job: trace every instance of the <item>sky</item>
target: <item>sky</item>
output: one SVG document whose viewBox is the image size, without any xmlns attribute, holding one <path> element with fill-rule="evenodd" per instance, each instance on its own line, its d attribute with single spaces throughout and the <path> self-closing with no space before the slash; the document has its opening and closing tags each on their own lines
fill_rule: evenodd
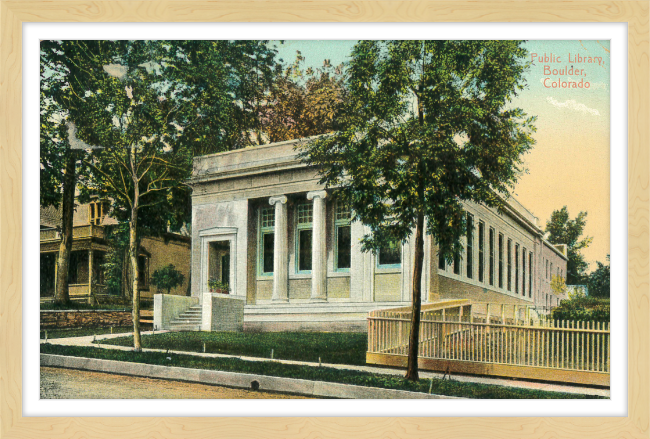
<svg viewBox="0 0 650 439">
<path fill-rule="evenodd" d="M 610 72 L 609 41 L 551 40 L 536 40 L 523 43 L 529 53 L 528 57 L 532 64 L 526 73 L 527 87 L 513 100 L 512 105 L 521 108 L 528 114 L 537 116 L 535 139 L 537 143 L 524 158 L 526 171 L 520 178 L 515 190 L 516 198 L 538 218 L 542 229 L 553 212 L 566 205 L 572 219 L 582 211 L 587 211 L 587 222 L 584 235 L 593 237 L 593 242 L 583 253 L 593 270 L 597 261 L 604 262 L 610 251 L 610 189 Z M 278 56 L 288 63 L 295 61 L 296 51 L 300 51 L 308 67 L 320 67 L 326 58 L 335 66 L 347 60 L 355 41 L 318 40 L 277 42 Z M 578 88 L 553 87 L 558 83 L 574 82 Z"/>
</svg>

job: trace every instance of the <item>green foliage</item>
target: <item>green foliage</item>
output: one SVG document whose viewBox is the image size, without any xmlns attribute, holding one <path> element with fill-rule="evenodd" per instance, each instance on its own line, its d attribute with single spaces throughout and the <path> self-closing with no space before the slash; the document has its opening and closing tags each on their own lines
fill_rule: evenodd
<svg viewBox="0 0 650 439">
<path fill-rule="evenodd" d="M 561 276 L 553 275 L 552 276 L 551 284 L 550 286 L 553 293 L 559 296 L 563 295 L 567 292 L 567 288 L 566 284 L 564 280 Z"/>
<path fill-rule="evenodd" d="M 550 219 L 546 224 L 546 232 L 550 234 L 548 240 L 553 244 L 566 244 L 568 256 L 567 269 L 567 282 L 570 286 L 584 283 L 584 277 L 588 264 L 580 251 L 589 246 L 594 238 L 590 237 L 585 237 L 581 239 L 586 223 L 587 212 L 580 212 L 575 219 L 571 219 L 566 205 L 562 209 L 553 211 Z"/>
<path fill-rule="evenodd" d="M 573 299 L 561 301 L 560 306 L 552 310 L 552 319 L 557 320 L 566 320 L 587 321 L 606 322 L 610 322 L 610 308 L 609 299 L 601 299 L 586 296 L 588 297 L 577 297 Z"/>
<path fill-rule="evenodd" d="M 610 295 L 610 274 L 609 255 L 607 255 L 607 265 L 597 261 L 598 268 L 587 276 L 587 284 L 590 297 L 605 298 L 609 299 Z"/>
<path fill-rule="evenodd" d="M 210 278 L 208 281 L 208 285 L 211 290 L 217 290 L 224 291 L 227 293 L 231 292 L 230 291 L 229 283 L 223 282 L 215 278 Z"/>
<path fill-rule="evenodd" d="M 143 346 L 149 348 L 182 350 L 192 352 L 203 352 L 203 343 L 206 347 L 206 352 L 256 357 L 268 358 L 272 349 L 274 350 L 274 358 L 281 359 L 318 362 L 319 356 L 323 362 L 343 364 L 364 365 L 367 346 L 367 335 L 363 333 L 323 333 L 301 332 L 240 333 L 232 332 L 184 332 L 182 333 L 161 333 L 153 335 L 144 335 L 143 340 Z M 101 342 L 107 344 L 123 346 L 131 346 L 132 342 L 129 337 L 123 337 Z"/>
<path fill-rule="evenodd" d="M 261 107 L 261 123 L 264 134 L 270 142 L 275 142 L 312 136 L 333 131 L 335 127 L 335 118 L 345 98 L 345 87 L 342 76 L 343 72 L 343 65 L 335 67 L 326 59 L 321 69 L 314 70 L 310 68 L 303 71 L 304 58 L 298 51 L 296 61 L 275 78 L 268 97 Z"/>
<path fill-rule="evenodd" d="M 178 271 L 172 263 L 166 266 L 155 270 L 151 277 L 150 281 L 152 285 L 156 286 L 158 290 L 167 290 L 168 295 L 172 289 L 183 284 L 184 276 L 179 270 Z"/>
<path fill-rule="evenodd" d="M 580 299 L 586 297 L 586 295 L 585 291 L 582 287 L 576 286 L 568 293 L 568 298 L 571 300 L 575 300 Z"/>
<path fill-rule="evenodd" d="M 444 257 L 450 262 L 461 249 L 461 239 L 466 230 L 463 202 L 470 201 L 493 207 L 501 206 L 501 196 L 506 198 L 523 170 L 522 155 L 533 146 L 534 117 L 528 117 L 521 109 L 509 107 L 510 100 L 524 87 L 523 71 L 527 68 L 526 51 L 519 41 L 360 41 L 354 48 L 347 70 L 346 84 L 348 92 L 334 123 L 337 129 L 332 135 L 323 136 L 308 145 L 301 158 L 318 169 L 326 186 L 338 189 L 338 196 L 351 205 L 356 219 L 369 226 L 372 233 L 363 238 L 363 250 L 376 250 L 392 241 L 403 241 L 412 233 L 419 212 L 427 217 L 427 232 L 435 238 Z"/>
<path fill-rule="evenodd" d="M 126 268 L 127 260 L 126 262 L 129 241 L 128 228 L 128 224 L 124 223 L 120 223 L 116 225 L 106 227 L 106 239 L 109 244 L 109 248 L 104 257 L 104 262 L 101 266 L 104 278 L 104 283 L 107 294 L 117 296 L 131 296 L 124 291 L 125 285 L 124 277 L 128 271 Z"/>
<path fill-rule="evenodd" d="M 88 347 L 40 344 L 41 353 L 142 363 L 199 369 L 246 373 L 261 375 L 330 382 L 428 393 L 430 386 L 433 394 L 482 399 L 591 399 L 598 398 L 594 396 L 526 389 L 439 379 L 423 380 L 417 382 L 409 381 L 397 376 L 344 369 L 286 364 L 278 362 L 265 362 L 248 361 L 237 358 L 212 358 L 173 354 L 169 360 L 169 354 L 162 352 L 136 352 Z"/>
</svg>

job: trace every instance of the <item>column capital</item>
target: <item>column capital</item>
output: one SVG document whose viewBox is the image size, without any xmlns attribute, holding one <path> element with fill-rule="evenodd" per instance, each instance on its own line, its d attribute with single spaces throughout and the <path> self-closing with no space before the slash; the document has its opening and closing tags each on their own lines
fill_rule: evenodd
<svg viewBox="0 0 650 439">
<path fill-rule="evenodd" d="M 317 198 L 325 199 L 327 195 L 327 192 L 324 190 L 321 190 L 317 191 L 312 191 L 307 193 L 307 199 L 310 200 Z"/>
<path fill-rule="evenodd" d="M 280 195 L 278 196 L 274 196 L 269 198 L 269 204 L 272 205 L 276 205 L 277 203 L 286 204 L 287 202 L 287 197 L 284 195 Z"/>
</svg>

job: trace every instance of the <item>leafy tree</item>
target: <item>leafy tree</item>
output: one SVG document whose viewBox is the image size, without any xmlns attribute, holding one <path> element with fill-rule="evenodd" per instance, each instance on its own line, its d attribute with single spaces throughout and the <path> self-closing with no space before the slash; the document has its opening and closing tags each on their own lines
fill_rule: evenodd
<svg viewBox="0 0 650 439">
<path fill-rule="evenodd" d="M 462 251 L 461 237 L 466 233 L 466 216 L 462 203 L 472 202 L 498 208 L 510 192 L 522 171 L 522 156 L 533 144 L 534 118 L 509 105 L 512 97 L 524 87 L 523 73 L 527 66 L 526 59 L 527 52 L 519 41 L 360 41 L 353 50 L 347 71 L 346 86 L 348 91 L 340 112 L 335 118 L 336 131 L 309 144 L 300 155 L 307 163 L 316 167 L 327 187 L 336 188 L 337 196 L 352 207 L 354 218 L 369 226 L 372 233 L 363 237 L 362 248 L 366 251 L 378 251 L 392 243 L 406 241 L 414 233 L 414 254 L 412 288 L 412 311 L 406 379 L 418 380 L 417 360 L 424 247 L 424 233 L 430 234 L 437 244 L 440 254 L 449 262 Z"/>
<path fill-rule="evenodd" d="M 262 129 L 269 142 L 276 142 L 312 136 L 333 131 L 335 116 L 344 100 L 345 90 L 342 76 L 343 68 L 342 64 L 334 68 L 326 58 L 321 69 L 303 69 L 304 57 L 298 51 L 295 62 L 276 77 L 269 94 L 261 108 L 261 117 Z"/>
<path fill-rule="evenodd" d="M 56 262 L 58 275 L 56 279 L 54 298 L 55 303 L 64 304 L 69 302 L 68 274 L 73 238 L 73 220 L 75 204 L 75 192 L 78 175 L 82 171 L 80 160 L 84 154 L 83 150 L 73 148 L 69 136 L 70 127 L 66 124 L 68 113 L 64 105 L 71 91 L 67 85 L 66 78 L 68 70 L 56 62 L 56 48 L 49 42 L 43 41 L 41 46 L 40 59 L 40 206 L 45 207 L 52 206 L 61 210 L 61 223 L 58 227 L 62 237 Z"/>
<path fill-rule="evenodd" d="M 580 284 L 584 281 L 584 277 L 588 264 L 580 252 L 591 244 L 593 237 L 587 237 L 581 238 L 586 224 L 587 212 L 580 212 L 575 219 L 571 219 L 566 205 L 562 209 L 553 211 L 550 219 L 546 224 L 546 231 L 549 235 L 548 239 L 551 244 L 566 244 L 568 256 L 567 269 L 567 284 L 572 285 Z"/>
<path fill-rule="evenodd" d="M 167 290 L 167 294 L 170 294 L 171 289 L 181 285 L 184 280 L 184 275 L 179 270 L 178 271 L 172 263 L 159 269 L 155 270 L 151 277 L 151 284 L 157 287 L 158 290 Z"/>
<path fill-rule="evenodd" d="M 607 265 L 597 261 L 597 269 L 589 274 L 587 278 L 587 283 L 589 295 L 590 297 L 603 298 L 610 298 L 610 272 L 609 255 L 607 255 Z"/>
<path fill-rule="evenodd" d="M 106 41 L 64 41 L 51 42 L 53 54 L 65 73 L 65 86 L 68 91 L 63 103 L 79 139 L 89 145 L 96 145 L 85 162 L 91 171 L 80 187 L 82 199 L 94 193 L 111 202 L 111 215 L 129 226 L 129 257 L 133 296 L 134 349 L 141 350 L 139 323 L 139 300 L 137 260 L 139 242 L 143 234 L 158 234 L 170 229 L 177 229 L 189 218 L 190 202 L 189 190 L 182 184 L 190 175 L 193 155 L 222 151 L 250 144 L 250 135 L 259 125 L 255 109 L 260 99 L 260 77 L 268 76 L 273 68 L 274 51 L 264 42 Z"/>
</svg>

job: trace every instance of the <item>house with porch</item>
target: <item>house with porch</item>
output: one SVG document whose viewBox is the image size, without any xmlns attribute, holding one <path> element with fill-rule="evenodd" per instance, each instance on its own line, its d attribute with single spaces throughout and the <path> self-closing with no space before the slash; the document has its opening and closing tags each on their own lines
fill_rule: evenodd
<svg viewBox="0 0 650 439">
<path fill-rule="evenodd" d="M 103 265 L 110 247 L 108 229 L 118 224 L 116 220 L 108 215 L 108 204 L 98 201 L 76 205 L 73 220 L 73 238 L 68 277 L 70 299 L 74 301 L 90 302 L 94 300 L 101 300 L 110 296 L 105 286 Z M 190 237 L 175 233 L 167 233 L 160 237 L 145 237 L 141 239 L 138 262 L 141 302 L 152 302 L 155 289 L 150 283 L 150 275 L 156 270 L 171 263 L 185 275 L 184 284 L 171 290 L 171 294 L 184 296 L 189 294 L 190 258 Z M 61 210 L 51 207 L 40 209 L 40 291 L 41 303 L 53 300 L 57 271 L 57 260 L 61 239 L 61 229 L 62 219 Z"/>
<path fill-rule="evenodd" d="M 369 231 L 362 223 L 351 221 L 351 211 L 320 184 L 318 174 L 297 159 L 297 149 L 304 140 L 295 140 L 197 157 L 189 184 L 192 188 L 192 280 L 191 291 L 195 329 L 214 329 L 216 325 L 205 320 L 226 317 L 201 308 L 219 294 L 209 290 L 210 279 L 229 284 L 231 293 L 229 299 L 243 304 L 243 329 L 270 331 L 303 330 L 366 331 L 368 312 L 381 308 L 410 305 L 414 247 L 411 241 L 392 243 L 376 253 L 361 252 L 360 239 Z M 550 283 L 553 275 L 566 277 L 566 247 L 551 245 L 545 238 L 537 218 L 511 197 L 503 213 L 472 203 L 465 204 L 469 225 L 463 253 L 451 265 L 439 258 L 435 243 L 430 236 L 426 236 L 423 281 L 423 303 L 432 303 L 445 299 L 470 299 L 483 302 L 510 304 L 550 309 L 562 300 L 551 292 Z"/>
</svg>

